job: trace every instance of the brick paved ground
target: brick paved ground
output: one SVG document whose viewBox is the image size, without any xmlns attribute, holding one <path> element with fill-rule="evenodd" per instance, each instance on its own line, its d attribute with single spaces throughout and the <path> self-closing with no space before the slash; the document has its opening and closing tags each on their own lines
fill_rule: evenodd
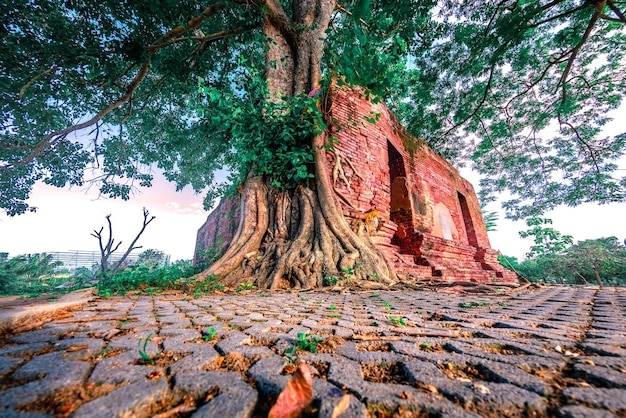
<svg viewBox="0 0 626 418">
<path fill-rule="evenodd" d="M 464 296 L 416 291 L 349 294 L 317 293 L 282 293 L 205 297 L 200 299 L 165 296 L 98 299 L 68 313 L 57 315 L 37 329 L 11 336 L 0 347 L 0 417 L 70 416 L 82 417 L 145 416 L 176 410 L 167 416 L 210 416 L 231 417 L 262 416 L 289 379 L 288 357 L 293 363 L 308 362 L 315 370 L 313 416 L 330 417 L 336 404 L 346 394 L 351 395 L 349 408 L 341 417 L 384 416 L 515 416 L 607 417 L 626 416 L 626 289 L 593 289 L 550 287 L 508 296 Z M 316 353 L 293 349 L 301 331 L 323 339 Z M 149 335 L 144 351 L 156 360 L 156 366 L 142 360 L 138 350 Z"/>
</svg>

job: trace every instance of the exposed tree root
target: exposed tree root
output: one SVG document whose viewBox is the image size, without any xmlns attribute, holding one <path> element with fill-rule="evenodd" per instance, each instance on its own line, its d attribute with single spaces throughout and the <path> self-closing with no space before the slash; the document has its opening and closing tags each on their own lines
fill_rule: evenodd
<svg viewBox="0 0 626 418">
<path fill-rule="evenodd" d="M 333 189 L 337 196 L 346 204 L 350 207 L 360 212 L 365 212 L 365 211 L 355 206 L 337 187 L 337 182 L 340 178 L 346 185 L 349 194 L 351 191 L 351 181 L 346 177 L 344 169 L 343 170 L 342 160 L 348 164 L 352 170 L 355 176 L 362 180 L 363 178 L 349 158 L 346 157 L 337 150 L 333 151 L 326 151 L 333 154 L 335 160 L 332 172 L 332 179 Z"/>
<path fill-rule="evenodd" d="M 238 227 L 233 239 L 223 256 L 201 275 L 218 275 L 220 282 L 229 288 L 244 282 L 255 282 L 259 289 L 302 288 L 306 289 L 332 285 L 338 282 L 363 288 L 393 285 L 397 280 L 393 267 L 371 241 L 363 220 L 351 226 L 344 218 L 334 200 L 333 189 L 326 168 L 322 146 L 326 137 L 315 137 L 316 189 L 301 187 L 291 192 L 268 191 L 261 177 L 249 177 L 243 187 L 241 199 L 241 214 Z"/>
</svg>

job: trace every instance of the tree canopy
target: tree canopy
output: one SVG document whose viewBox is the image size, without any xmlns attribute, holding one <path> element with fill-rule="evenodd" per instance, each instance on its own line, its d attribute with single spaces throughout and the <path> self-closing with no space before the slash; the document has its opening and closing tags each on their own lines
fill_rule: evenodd
<svg viewBox="0 0 626 418">
<path fill-rule="evenodd" d="M 503 261 L 505 266 L 512 267 L 531 281 L 545 281 L 550 283 L 569 284 L 586 284 L 595 283 L 601 286 L 606 284 L 613 285 L 622 285 L 626 283 L 626 249 L 616 237 L 605 237 L 603 238 L 583 240 L 558 250 L 541 253 L 537 253 L 533 256 L 519 263 L 514 258 L 508 257 Z"/>
<path fill-rule="evenodd" d="M 608 138 L 601 133 L 611 110 L 619 108 L 625 93 L 625 53 L 626 19 L 623 2 L 611 0 L 489 1 L 451 1 L 301 0 L 153 1 L 72 0 L 17 0 L 0 4 L 0 107 L 0 206 L 11 216 L 33 209 L 26 203 L 34 182 L 41 181 L 57 186 L 79 185 L 88 180 L 100 180 L 102 194 L 128 198 L 134 181 L 147 186 L 151 181 L 150 166 L 156 163 L 179 188 L 189 184 L 197 191 L 209 189 L 207 204 L 231 185 L 241 184 L 253 168 L 275 187 L 289 189 L 311 181 L 315 174 L 310 136 L 325 129 L 316 88 L 326 88 L 331 82 L 354 84 L 367 88 L 375 100 L 384 99 L 408 129 L 457 164 L 470 161 L 483 176 L 482 189 L 488 195 L 508 191 L 513 197 L 504 205 L 510 217 L 534 216 L 559 204 L 624 201 L 626 178 L 617 178 L 614 161 L 623 155 L 626 133 Z M 229 184 L 215 185 L 215 171 L 225 168 L 231 171 Z M 288 57 L 271 55 L 281 47 L 292 52 Z M 283 83 L 285 71 L 294 75 L 292 82 Z"/>
</svg>

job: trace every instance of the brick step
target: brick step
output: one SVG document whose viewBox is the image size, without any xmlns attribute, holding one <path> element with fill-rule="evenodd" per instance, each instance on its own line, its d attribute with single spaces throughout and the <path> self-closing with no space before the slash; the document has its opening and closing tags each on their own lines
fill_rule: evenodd
<svg viewBox="0 0 626 418">
<path fill-rule="evenodd" d="M 478 276 L 487 278 L 490 277 L 496 277 L 496 271 L 487 271 L 479 269 L 457 268 L 449 268 L 438 266 L 434 269 L 441 271 L 443 276 L 451 275 L 466 276 Z"/>
<path fill-rule="evenodd" d="M 375 244 L 379 247 L 391 245 L 391 237 L 376 235 L 374 235 L 370 237 L 370 238 L 374 244 Z"/>
<path fill-rule="evenodd" d="M 403 275 L 409 274 L 416 278 L 425 279 L 423 278 L 429 279 L 433 277 L 431 268 L 427 266 L 416 266 L 414 267 L 403 267 L 398 269 L 398 274 Z"/>
</svg>

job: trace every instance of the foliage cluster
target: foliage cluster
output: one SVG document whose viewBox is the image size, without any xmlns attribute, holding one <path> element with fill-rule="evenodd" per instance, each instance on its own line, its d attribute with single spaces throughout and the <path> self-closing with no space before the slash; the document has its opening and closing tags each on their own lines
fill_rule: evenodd
<svg viewBox="0 0 626 418">
<path fill-rule="evenodd" d="M 605 284 L 626 285 L 626 247 L 615 237 L 607 237 L 595 239 L 582 240 L 574 244 L 571 236 L 564 235 L 550 227 L 544 226 L 551 224 L 550 219 L 534 218 L 527 220 L 528 230 L 520 232 L 521 237 L 532 237 L 535 241 L 524 261 L 520 262 L 513 257 L 501 256 L 500 261 L 503 266 L 516 270 L 531 281 L 564 284 Z"/>
<path fill-rule="evenodd" d="M 8 253 L 0 253 L 0 294 L 36 294 L 50 291 L 56 286 L 63 282 L 67 281 L 67 275 L 55 271 L 63 264 L 52 260 L 52 255 L 43 253 L 37 254 L 20 255 L 16 257 L 8 259 Z"/>
<path fill-rule="evenodd" d="M 114 274 L 109 273 L 101 274 L 98 267 L 89 268 L 81 267 L 70 273 L 63 269 L 62 262 L 52 261 L 52 255 L 43 253 L 39 254 L 19 255 L 8 260 L 7 253 L 0 253 L 0 294 L 21 295 L 35 296 L 46 293 L 61 293 L 95 285 L 100 295 L 107 296 L 118 294 L 124 294 L 130 291 L 140 291 L 148 293 L 155 293 L 160 292 L 164 289 L 188 289 L 189 285 L 182 284 L 180 279 L 185 279 L 203 270 L 201 266 L 193 266 L 191 260 L 179 260 L 169 265 L 163 265 L 164 253 L 158 250 L 145 250 L 139 257 L 136 263 L 127 265 Z M 207 281 L 199 280 L 192 283 L 193 288 L 200 288 L 206 292 L 218 289 Z"/>
<path fill-rule="evenodd" d="M 269 184 L 288 189 L 311 180 L 310 133 L 324 129 L 314 98 L 301 95 L 278 103 L 266 97 L 269 68 L 288 64 L 265 59 L 272 40 L 262 31 L 263 22 L 283 22 L 293 34 L 313 29 L 296 25 L 291 2 L 197 1 L 87 0 L 76 2 L 15 0 L 1 3 L 0 90 L 3 105 L 0 111 L 0 207 L 12 216 L 32 209 L 26 201 L 36 181 L 60 186 L 84 183 L 84 168 L 92 164 L 104 195 L 129 199 L 134 184 L 151 185 L 150 164 L 156 164 L 179 189 L 189 184 L 198 192 L 208 189 L 206 204 L 245 177 L 251 168 L 268 177 Z M 624 97 L 626 21 L 622 2 L 557 0 L 548 2 L 471 0 L 466 2 L 397 0 L 393 2 L 351 0 L 338 4 L 317 0 L 306 4 L 334 7 L 318 63 L 325 80 L 362 86 L 387 102 L 410 132 L 428 142 L 437 152 L 458 163 L 471 162 L 485 178 L 480 191 L 492 195 L 508 190 L 512 198 L 504 204 L 509 217 L 531 217 L 560 204 L 576 204 L 587 201 L 610 202 L 625 200 L 626 179 L 617 177 L 615 160 L 624 154 L 626 134 L 607 137 L 601 132 Z M 228 185 L 215 183 L 215 173 L 226 168 L 233 173 Z M 302 52 L 294 43 L 293 55 Z"/>
<path fill-rule="evenodd" d="M 152 267 L 144 265 L 131 265 L 124 268 L 112 275 L 105 274 L 98 279 L 97 287 L 101 295 L 124 294 L 130 291 L 140 290 L 148 293 L 153 292 L 159 292 L 165 289 L 174 289 L 179 287 L 178 280 L 182 278 L 187 278 L 199 272 L 198 268 L 193 266 L 190 260 L 179 260 L 168 266 L 158 266 Z"/>
<path fill-rule="evenodd" d="M 201 119 L 199 123 L 205 125 L 205 129 L 215 132 L 213 140 L 221 138 L 229 143 L 233 151 L 225 153 L 223 163 L 229 167 L 231 188 L 243 183 L 252 169 L 256 174 L 266 176 L 269 185 L 281 190 L 292 189 L 301 184 L 305 184 L 313 178 L 313 155 L 310 144 L 311 135 L 322 132 L 327 129 L 317 105 L 316 98 L 303 95 L 284 97 L 278 102 L 264 100 L 268 93 L 263 78 L 258 69 L 247 66 L 247 70 L 238 83 L 248 93 L 245 97 L 236 91 L 225 91 L 209 86 L 204 78 L 199 77 L 198 84 L 199 99 L 195 106 Z M 219 195 L 210 193 L 205 202 L 206 207 Z M 220 192 L 221 188 L 215 188 L 215 192 Z"/>
</svg>

